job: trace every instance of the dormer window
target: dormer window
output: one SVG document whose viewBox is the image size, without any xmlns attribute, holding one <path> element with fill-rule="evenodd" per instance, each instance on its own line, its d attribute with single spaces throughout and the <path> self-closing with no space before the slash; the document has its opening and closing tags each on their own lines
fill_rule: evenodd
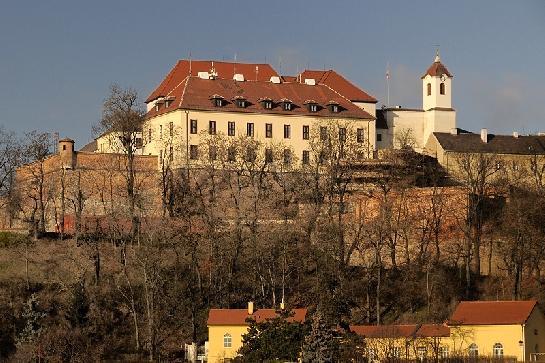
<svg viewBox="0 0 545 363">
<path fill-rule="evenodd" d="M 168 108 L 172 103 L 174 99 L 174 97 L 173 96 L 169 96 L 169 97 L 165 99 L 165 108 Z"/>
<path fill-rule="evenodd" d="M 233 100 L 238 108 L 244 108 L 247 106 L 247 102 L 245 98 L 241 96 L 237 96 L 233 98 Z"/>
<path fill-rule="evenodd" d="M 224 104 L 224 97 L 223 97 L 220 95 L 215 94 L 211 96 L 210 99 L 215 107 L 222 107 Z"/>
<path fill-rule="evenodd" d="M 272 99 L 268 98 L 260 98 L 259 101 L 264 109 L 272 109 L 273 107 L 273 103 Z"/>
<path fill-rule="evenodd" d="M 333 113 L 337 113 L 341 110 L 340 109 L 339 103 L 338 103 L 335 101 L 329 101 L 327 104 L 327 106 L 330 112 Z"/>
<path fill-rule="evenodd" d="M 281 101 L 282 105 L 282 109 L 285 111 L 291 111 L 292 109 L 292 101 L 287 99 L 282 99 Z"/>
<path fill-rule="evenodd" d="M 155 104 L 155 111 L 159 111 L 161 106 L 161 104 L 165 103 L 166 102 L 162 99 L 158 100 L 157 100 Z"/>
<path fill-rule="evenodd" d="M 160 107 L 158 103 L 156 103 L 155 106 L 155 111 L 159 111 L 159 107 Z"/>
<path fill-rule="evenodd" d="M 309 112 L 318 112 L 319 107 L 318 106 L 317 102 L 313 100 L 308 100 L 303 103 L 306 105 Z"/>
</svg>

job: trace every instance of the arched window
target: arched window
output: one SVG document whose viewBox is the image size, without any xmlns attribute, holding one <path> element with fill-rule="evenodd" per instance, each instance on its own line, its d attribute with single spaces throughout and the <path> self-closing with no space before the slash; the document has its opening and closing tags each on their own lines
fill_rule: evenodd
<svg viewBox="0 0 545 363">
<path fill-rule="evenodd" d="M 232 337 L 229 333 L 225 333 L 227 334 L 224 334 L 224 347 L 227 348 L 231 348 L 232 346 Z"/>
<path fill-rule="evenodd" d="M 478 346 L 474 343 L 472 343 L 469 347 L 468 352 L 470 357 L 478 357 L 479 353 L 478 350 Z"/>
<path fill-rule="evenodd" d="M 440 93 L 441 95 L 445 95 L 445 85 L 444 83 L 440 83 Z"/>
<path fill-rule="evenodd" d="M 430 96 L 431 96 L 431 83 L 427 83 L 427 95 Z"/>
<path fill-rule="evenodd" d="M 495 358 L 499 358 L 503 357 L 503 345 L 500 343 L 495 343 L 493 347 L 493 357 Z"/>
</svg>

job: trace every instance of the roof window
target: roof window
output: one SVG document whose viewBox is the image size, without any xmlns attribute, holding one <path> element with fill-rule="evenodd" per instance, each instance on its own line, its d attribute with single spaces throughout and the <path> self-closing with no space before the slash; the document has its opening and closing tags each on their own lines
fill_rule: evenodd
<svg viewBox="0 0 545 363">
<path fill-rule="evenodd" d="M 282 108 L 285 111 L 291 111 L 293 107 L 293 104 L 291 100 L 287 99 L 283 99 L 281 100 Z"/>
<path fill-rule="evenodd" d="M 209 98 L 212 102 L 214 106 L 218 107 L 222 107 L 224 104 L 224 97 L 220 95 L 216 94 L 213 95 L 209 97 L 211 98 Z"/>
<path fill-rule="evenodd" d="M 312 100 L 306 100 L 304 103 L 306 106 L 309 112 L 318 112 L 319 108 L 318 104 L 316 101 Z"/>
<path fill-rule="evenodd" d="M 273 102 L 271 98 L 265 97 L 266 98 L 261 98 L 258 100 L 261 104 L 264 109 L 272 109 L 273 107 Z"/>
<path fill-rule="evenodd" d="M 235 96 L 233 99 L 237 107 L 242 108 L 248 107 L 247 106 L 247 101 L 245 97 L 241 96 Z"/>
<path fill-rule="evenodd" d="M 331 100 L 327 103 L 327 106 L 330 112 L 335 113 L 341 112 L 340 111 L 340 106 L 338 102 Z"/>
</svg>

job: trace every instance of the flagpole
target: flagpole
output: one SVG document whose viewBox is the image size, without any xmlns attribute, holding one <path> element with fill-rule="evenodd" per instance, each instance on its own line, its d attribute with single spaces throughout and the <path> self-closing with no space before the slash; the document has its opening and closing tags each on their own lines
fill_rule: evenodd
<svg viewBox="0 0 545 363">
<path fill-rule="evenodd" d="M 387 63 L 386 72 L 386 77 L 387 95 L 387 107 L 389 107 L 390 103 L 390 81 L 389 83 L 390 75 L 390 71 L 389 62 Z"/>
</svg>

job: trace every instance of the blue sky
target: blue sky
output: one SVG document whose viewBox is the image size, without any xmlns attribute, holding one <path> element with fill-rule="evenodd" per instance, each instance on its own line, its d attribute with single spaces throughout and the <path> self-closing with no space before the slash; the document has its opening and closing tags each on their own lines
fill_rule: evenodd
<svg viewBox="0 0 545 363">
<path fill-rule="evenodd" d="M 109 85 L 114 82 L 135 88 L 144 100 L 178 59 L 186 58 L 191 51 L 193 59 L 232 60 L 236 53 L 238 61 L 267 62 L 283 74 L 292 74 L 304 67 L 334 69 L 379 99 L 379 105 L 385 102 L 385 68 L 389 62 L 392 74 L 390 103 L 411 107 L 421 107 L 421 75 L 433 60 L 436 44 L 440 45 L 442 60 L 454 75 L 453 100 L 460 127 L 475 130 L 486 127 L 492 132 L 500 133 L 545 131 L 545 1 L 460 0 L 456 1 L 372 1 L 278 0 L 274 1 L 246 0 L 224 1 L 165 0 L 160 2 L 119 0 L 70 1 L 66 0 L 34 1 L 21 0 L 4 3 L 0 17 L 0 125 L 21 133 L 36 129 L 74 138 L 79 147 L 93 138 L 91 128 L 100 119 L 102 102 L 107 95 Z"/>
</svg>

